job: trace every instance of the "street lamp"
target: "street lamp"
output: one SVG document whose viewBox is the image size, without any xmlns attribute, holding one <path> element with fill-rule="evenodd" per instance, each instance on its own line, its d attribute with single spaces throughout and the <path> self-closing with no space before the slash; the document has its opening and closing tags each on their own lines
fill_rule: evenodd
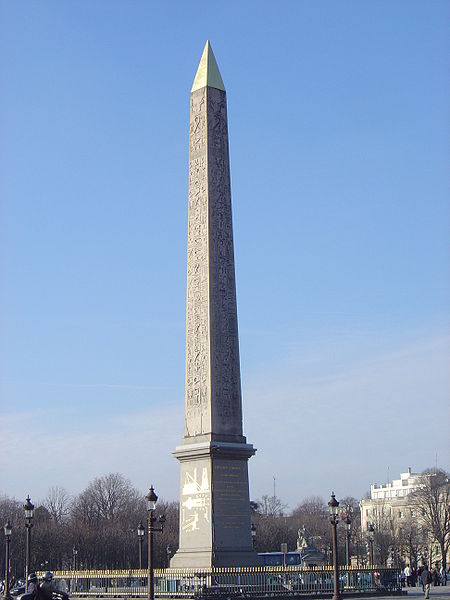
<svg viewBox="0 0 450 600">
<path fill-rule="evenodd" d="M 34 506 L 31 502 L 29 495 L 28 495 L 25 502 L 23 506 L 25 513 L 26 540 L 26 561 L 25 580 L 26 592 L 28 592 L 28 578 L 30 566 L 31 546 L 31 529 L 33 525 L 32 520 L 33 518 Z"/>
<path fill-rule="evenodd" d="M 350 557 L 350 547 L 351 529 L 351 525 L 352 521 L 350 512 L 347 512 L 346 519 L 345 518 L 346 536 L 346 544 L 345 548 L 346 554 L 346 566 L 350 566 L 351 562 Z"/>
<path fill-rule="evenodd" d="M 139 546 L 139 569 L 142 569 L 142 551 L 143 541 L 145 533 L 145 529 L 142 523 L 142 521 L 140 521 L 137 527 L 137 531 Z"/>
<path fill-rule="evenodd" d="M 251 525 L 251 533 L 252 543 L 252 547 L 255 548 L 256 538 L 257 531 L 256 527 L 253 522 Z"/>
<path fill-rule="evenodd" d="M 332 525 L 333 558 L 334 582 L 334 589 L 333 600 L 341 600 L 341 597 L 339 593 L 339 574 L 338 559 L 337 536 L 337 524 L 339 520 L 338 517 L 339 502 L 336 500 L 334 492 L 332 492 L 330 501 L 328 503 L 330 514 L 330 521 Z"/>
<path fill-rule="evenodd" d="M 369 544 L 369 556 L 370 566 L 373 567 L 374 565 L 374 547 L 373 549 L 374 541 L 374 526 L 372 522 L 370 522 L 368 528 L 369 536 L 368 534 Z"/>
<path fill-rule="evenodd" d="M 5 579 L 4 598 L 6 599 L 10 598 L 9 589 L 9 554 L 10 542 L 12 527 L 8 520 L 4 527 L 3 526 L 5 537 Z"/>
<path fill-rule="evenodd" d="M 164 515 L 160 516 L 158 520 L 154 515 L 154 510 L 155 512 L 158 497 L 155 493 L 153 486 L 152 485 L 146 497 L 148 516 L 148 600 L 154 600 L 154 579 L 153 556 L 153 532 L 162 532 L 165 521 L 166 520 Z M 157 522 L 159 523 L 159 528 L 154 524 Z"/>
<path fill-rule="evenodd" d="M 71 591 L 76 591 L 77 589 L 77 576 L 76 572 L 77 568 L 77 561 L 78 549 L 74 545 L 72 551 L 72 555 L 73 561 L 72 559 L 73 579 L 73 590 Z"/>
</svg>

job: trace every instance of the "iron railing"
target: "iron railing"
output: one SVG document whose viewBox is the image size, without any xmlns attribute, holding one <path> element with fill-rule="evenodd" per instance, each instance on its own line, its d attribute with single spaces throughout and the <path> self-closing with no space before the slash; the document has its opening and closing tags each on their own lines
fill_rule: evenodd
<svg viewBox="0 0 450 600">
<path fill-rule="evenodd" d="M 197 569 L 163 569 L 154 571 L 155 596 L 163 598 L 210 598 L 222 596 L 255 598 L 265 596 L 329 595 L 333 593 L 333 567 L 315 568 L 304 568 L 299 566 L 285 567 L 265 567 Z M 136 570 L 68 571 L 54 571 L 55 582 L 70 592 L 71 597 L 107 597 L 122 598 L 145 597 L 147 593 L 147 570 Z M 398 570 L 390 568 L 357 568 L 341 567 L 339 577 L 340 589 L 342 593 L 349 592 L 370 593 L 400 590 Z"/>
</svg>

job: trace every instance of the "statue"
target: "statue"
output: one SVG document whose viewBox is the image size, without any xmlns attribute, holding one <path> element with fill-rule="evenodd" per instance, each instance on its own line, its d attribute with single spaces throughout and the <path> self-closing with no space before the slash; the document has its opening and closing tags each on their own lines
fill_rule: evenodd
<svg viewBox="0 0 450 600">
<path fill-rule="evenodd" d="M 301 529 L 298 530 L 297 549 L 299 551 L 314 547 L 313 546 L 310 534 L 306 527 L 303 525 Z"/>
<path fill-rule="evenodd" d="M 326 556 L 316 548 L 311 535 L 304 525 L 298 531 L 297 546 L 297 550 L 301 555 L 302 564 L 305 566 L 323 566 L 326 562 Z"/>
</svg>

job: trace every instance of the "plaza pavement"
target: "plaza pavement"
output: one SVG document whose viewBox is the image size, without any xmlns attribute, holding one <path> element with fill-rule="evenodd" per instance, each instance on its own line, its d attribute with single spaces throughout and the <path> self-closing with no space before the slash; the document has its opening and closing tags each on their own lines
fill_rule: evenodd
<svg viewBox="0 0 450 600">
<path fill-rule="evenodd" d="M 430 600 L 450 600 L 450 585 L 432 585 L 430 589 Z M 403 592 L 407 592 L 406 597 L 412 600 L 418 600 L 425 597 L 425 595 L 422 590 L 422 586 L 418 587 L 410 588 L 403 588 Z M 388 598 L 388 596 L 378 596 L 378 598 Z"/>
</svg>

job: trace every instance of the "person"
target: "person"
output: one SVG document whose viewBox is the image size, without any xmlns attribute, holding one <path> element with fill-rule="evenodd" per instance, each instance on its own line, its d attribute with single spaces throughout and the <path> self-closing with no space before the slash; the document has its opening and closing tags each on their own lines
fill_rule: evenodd
<svg viewBox="0 0 450 600">
<path fill-rule="evenodd" d="M 28 586 L 27 588 L 27 592 L 22 596 L 22 600 L 40 600 L 40 587 L 36 573 L 34 571 L 28 575 L 27 582 Z"/>
<path fill-rule="evenodd" d="M 416 586 L 417 574 L 417 569 L 415 565 L 411 567 L 411 586 L 414 587 Z"/>
<path fill-rule="evenodd" d="M 421 575 L 421 579 L 424 590 L 424 597 L 426 600 L 430 598 L 429 597 L 430 588 L 432 580 L 432 576 L 429 570 L 428 569 L 427 565 L 425 565 L 422 571 Z"/>
<path fill-rule="evenodd" d="M 440 585 L 440 581 L 439 572 L 437 566 L 435 566 L 432 572 L 433 585 L 435 586 L 439 586 Z"/>
<path fill-rule="evenodd" d="M 406 586 L 409 587 L 411 586 L 411 577 L 412 573 L 409 564 L 407 564 L 404 570 L 404 574 L 406 579 Z"/>
<path fill-rule="evenodd" d="M 424 592 L 424 587 L 422 583 L 421 576 L 422 573 L 424 568 L 423 565 L 420 565 L 417 571 L 417 584 L 418 588 L 421 584 Z"/>
<path fill-rule="evenodd" d="M 47 571 L 43 577 L 43 581 L 41 585 L 42 596 L 42 600 L 52 600 L 54 588 L 53 583 L 53 573 Z"/>
<path fill-rule="evenodd" d="M 441 566 L 440 572 L 441 580 L 441 585 L 446 586 L 447 582 L 447 573 L 445 568 L 443 567 L 445 566 Z"/>
<path fill-rule="evenodd" d="M 400 579 L 402 589 L 404 587 L 405 587 L 406 576 L 405 571 L 403 568 L 400 573 Z"/>
<path fill-rule="evenodd" d="M 63 600 L 68 600 L 69 596 L 63 591 L 57 588 L 54 583 L 53 578 L 53 572 L 47 571 L 43 577 L 43 582 L 41 586 L 41 590 L 42 596 L 40 600 L 52 600 L 54 595 Z"/>
</svg>

